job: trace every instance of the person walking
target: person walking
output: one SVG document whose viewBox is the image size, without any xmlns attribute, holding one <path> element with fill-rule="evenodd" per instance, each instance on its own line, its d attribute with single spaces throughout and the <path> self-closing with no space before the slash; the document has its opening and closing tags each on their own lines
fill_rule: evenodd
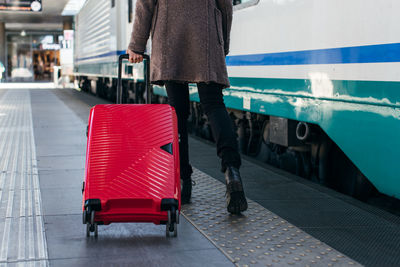
<svg viewBox="0 0 400 267">
<path fill-rule="evenodd" d="M 227 71 L 225 58 L 229 51 L 230 32 L 232 21 L 232 0 L 137 0 L 135 18 L 130 42 L 127 50 L 130 62 L 137 63 L 142 62 L 148 39 L 151 37 L 152 41 L 150 72 L 151 83 L 165 86 L 167 92 L 169 104 L 175 108 L 178 120 L 179 146 L 182 187 L 181 196 L 182 204 L 190 203 L 192 188 L 191 175 L 193 171 L 189 162 L 187 121 L 190 112 L 189 91 L 188 83 L 196 83 L 202 107 L 209 120 L 217 149 L 217 154 L 221 159 L 221 170 L 225 173 L 227 210 L 233 214 L 239 214 L 247 209 L 247 203 L 239 170 L 241 163 L 241 158 L 238 149 L 238 145 L 232 122 L 226 109 L 223 99 L 223 89 L 230 86 Z"/>
<path fill-rule="evenodd" d="M 2 82 L 3 78 L 3 72 L 5 72 L 5 68 L 1 61 L 0 62 L 0 82 Z"/>
</svg>

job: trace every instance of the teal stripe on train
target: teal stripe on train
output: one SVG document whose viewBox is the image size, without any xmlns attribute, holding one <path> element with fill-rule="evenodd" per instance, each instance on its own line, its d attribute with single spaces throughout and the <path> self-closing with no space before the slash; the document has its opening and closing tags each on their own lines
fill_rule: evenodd
<svg viewBox="0 0 400 267">
<path fill-rule="evenodd" d="M 317 78 L 313 80 L 295 79 L 235 78 L 231 78 L 231 88 L 225 90 L 225 102 L 228 108 L 250 111 L 263 114 L 277 116 L 318 124 L 377 188 L 382 193 L 400 198 L 400 165 L 398 161 L 398 154 L 400 150 L 400 82 L 364 81 L 333 81 Z M 191 101 L 199 101 L 195 86 L 191 86 Z M 160 87 L 154 87 L 154 94 L 166 95 L 164 89 Z"/>
</svg>

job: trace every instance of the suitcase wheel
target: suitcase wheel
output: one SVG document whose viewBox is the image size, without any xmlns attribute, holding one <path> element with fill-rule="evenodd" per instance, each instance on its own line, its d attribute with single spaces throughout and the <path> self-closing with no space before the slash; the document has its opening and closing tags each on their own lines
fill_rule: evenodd
<svg viewBox="0 0 400 267">
<path fill-rule="evenodd" d="M 177 237 L 177 223 L 179 223 L 179 213 L 174 206 L 170 208 L 172 209 L 168 210 L 168 221 L 166 225 L 166 237 L 170 237 L 172 233 L 173 238 L 174 237 Z"/>
<path fill-rule="evenodd" d="M 89 208 L 87 207 L 86 207 L 82 214 L 82 220 L 83 224 L 86 224 L 92 222 L 88 220 L 91 219 L 91 213 Z"/>
<path fill-rule="evenodd" d="M 89 233 L 94 232 L 94 236 L 97 237 L 98 237 L 98 225 L 97 223 L 93 224 L 94 225 L 88 223 L 87 226 L 87 230 L 86 228 L 87 232 L 86 233 L 87 237 L 90 237 L 91 234 Z"/>
<path fill-rule="evenodd" d="M 90 213 L 90 221 L 87 221 L 86 224 L 86 236 L 89 237 L 93 231 L 95 237 L 99 236 L 98 235 L 98 225 L 94 220 L 95 216 L 95 212 L 93 209 Z M 87 211 L 84 211 L 84 217 L 86 220 L 87 212 Z"/>
<path fill-rule="evenodd" d="M 87 223 L 87 214 L 86 210 L 84 211 L 83 212 L 82 216 L 83 222 L 82 220 L 83 224 L 85 224 Z"/>
</svg>

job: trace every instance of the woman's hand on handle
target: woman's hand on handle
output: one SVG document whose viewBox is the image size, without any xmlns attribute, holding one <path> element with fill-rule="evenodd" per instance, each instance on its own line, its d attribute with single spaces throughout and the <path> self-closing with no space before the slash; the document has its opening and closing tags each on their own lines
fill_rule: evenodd
<svg viewBox="0 0 400 267">
<path fill-rule="evenodd" d="M 129 54 L 129 62 L 134 63 L 141 63 L 143 60 L 143 56 L 140 54 L 138 54 L 134 52 L 129 49 L 125 52 L 128 54 Z"/>
</svg>

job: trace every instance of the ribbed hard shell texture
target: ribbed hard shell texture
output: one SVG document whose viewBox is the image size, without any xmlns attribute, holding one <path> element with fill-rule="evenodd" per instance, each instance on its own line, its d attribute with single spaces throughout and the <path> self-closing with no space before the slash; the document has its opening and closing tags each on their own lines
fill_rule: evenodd
<svg viewBox="0 0 400 267">
<path fill-rule="evenodd" d="M 108 201 L 118 203 L 119 207 L 112 207 L 119 209 L 124 208 L 123 201 L 131 205 L 146 204 L 142 212 L 149 213 L 149 203 L 153 210 L 160 212 L 161 199 L 170 198 L 179 199 L 180 188 L 179 167 L 179 155 L 176 116 L 173 109 L 168 105 L 97 105 L 92 109 L 90 114 L 86 160 L 85 194 L 84 199 L 100 199 L 102 204 L 102 212 L 109 208 Z M 173 143 L 173 155 L 160 148 L 168 143 Z M 140 210 L 141 207 L 129 207 Z"/>
</svg>

